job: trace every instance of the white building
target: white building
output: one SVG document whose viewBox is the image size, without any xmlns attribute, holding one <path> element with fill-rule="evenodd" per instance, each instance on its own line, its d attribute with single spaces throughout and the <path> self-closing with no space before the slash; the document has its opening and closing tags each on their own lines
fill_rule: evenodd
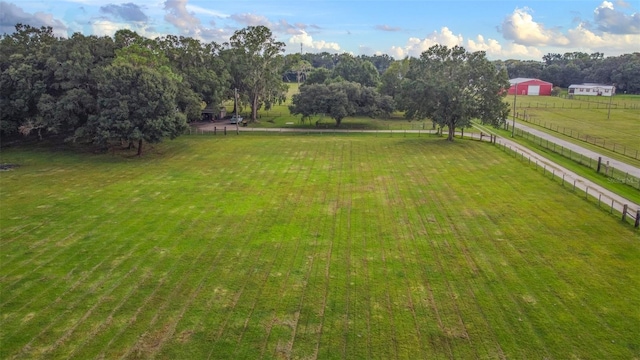
<svg viewBox="0 0 640 360">
<path fill-rule="evenodd" d="M 568 89 L 568 95 L 578 95 L 601 96 L 611 96 L 615 94 L 615 86 L 611 85 L 606 85 L 590 83 L 583 84 L 578 84 L 570 85 Z"/>
</svg>

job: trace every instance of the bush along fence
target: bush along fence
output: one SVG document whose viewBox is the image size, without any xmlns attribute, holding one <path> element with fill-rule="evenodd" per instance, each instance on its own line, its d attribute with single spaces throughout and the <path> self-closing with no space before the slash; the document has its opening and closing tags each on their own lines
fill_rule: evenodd
<svg viewBox="0 0 640 360">
<path fill-rule="evenodd" d="M 532 134 L 521 129 L 516 128 L 514 133 L 544 148 L 552 151 L 576 162 L 582 165 L 587 166 L 599 173 L 603 174 L 608 177 L 612 182 L 623 183 L 636 189 L 640 189 L 640 179 L 625 172 L 621 171 L 606 163 L 602 163 L 602 158 L 594 159 L 571 150 L 555 143 Z"/>
<path fill-rule="evenodd" d="M 608 141 L 605 139 L 582 133 L 582 135 L 579 131 L 545 122 L 544 121 L 531 119 L 531 117 L 527 116 L 525 111 L 522 117 L 518 112 L 515 117 L 522 121 L 540 126 L 546 129 L 559 133 L 569 137 L 577 139 L 599 147 L 604 148 L 631 158 L 640 159 L 640 150 L 616 143 L 612 141 Z"/>
<path fill-rule="evenodd" d="M 631 205 L 623 203 L 602 192 L 596 188 L 592 187 L 578 179 L 573 178 L 571 174 L 567 174 L 549 164 L 543 162 L 537 159 L 532 159 L 530 155 L 525 153 L 502 142 L 497 144 L 499 148 L 523 162 L 528 162 L 529 165 L 535 167 L 536 171 L 542 171 L 544 176 L 549 178 L 553 181 L 560 181 L 561 185 L 580 196 L 584 196 L 586 200 L 597 204 L 598 208 L 602 209 L 612 214 L 617 213 L 623 222 L 632 224 L 636 228 L 640 228 L 640 208 L 637 204 Z"/>
</svg>

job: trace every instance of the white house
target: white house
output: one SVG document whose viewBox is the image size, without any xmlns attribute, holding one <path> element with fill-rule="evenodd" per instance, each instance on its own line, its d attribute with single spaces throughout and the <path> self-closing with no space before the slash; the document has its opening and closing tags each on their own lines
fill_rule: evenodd
<svg viewBox="0 0 640 360">
<path fill-rule="evenodd" d="M 568 89 L 568 95 L 578 95 L 601 96 L 611 96 L 615 94 L 615 86 L 611 85 L 606 85 L 590 83 L 583 84 L 578 84 L 570 85 Z"/>
</svg>

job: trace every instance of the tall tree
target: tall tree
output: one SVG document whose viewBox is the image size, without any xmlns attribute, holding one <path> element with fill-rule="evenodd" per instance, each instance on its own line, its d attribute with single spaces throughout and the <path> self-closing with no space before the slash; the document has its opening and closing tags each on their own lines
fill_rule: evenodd
<svg viewBox="0 0 640 360">
<path fill-rule="evenodd" d="M 220 46 L 214 42 L 205 44 L 196 39 L 179 36 L 169 35 L 163 38 L 158 39 L 158 43 L 168 60 L 173 72 L 181 76 L 182 80 L 178 100 L 181 110 L 187 114 L 188 120 L 192 121 L 200 119 L 202 102 L 209 106 L 220 104 L 226 96 L 229 85 L 229 76 L 225 65 L 219 55 Z"/>
<path fill-rule="evenodd" d="M 51 56 L 51 50 L 57 40 L 53 35 L 52 27 L 45 27 L 37 28 L 27 25 L 17 24 L 15 33 L 10 35 L 2 35 L 0 42 L 0 135 L 10 135 L 17 134 L 19 130 L 27 133 L 34 129 L 42 136 L 42 130 L 46 131 L 46 119 L 39 113 L 38 106 L 41 96 L 47 93 L 48 78 L 47 61 Z"/>
<path fill-rule="evenodd" d="M 412 63 L 402 90 L 403 104 L 407 117 L 416 119 L 429 118 L 441 126 L 449 128 L 447 140 L 453 141 L 454 133 L 456 128 L 469 126 L 472 119 L 476 118 L 487 124 L 497 126 L 507 118 L 509 106 L 501 100 L 506 94 L 505 90 L 509 85 L 505 71 L 498 71 L 495 66 L 487 60 L 484 52 L 469 53 L 464 48 L 457 46 L 450 48 L 437 44 L 421 54 L 420 58 Z"/>
<path fill-rule="evenodd" d="M 410 59 L 408 58 L 402 59 L 404 60 L 393 61 L 382 75 L 381 78 L 380 92 L 385 95 L 389 95 L 395 99 L 401 88 L 401 83 L 405 78 L 409 68 Z"/>
<path fill-rule="evenodd" d="M 303 121 L 313 115 L 323 114 L 332 117 L 336 122 L 336 127 L 340 126 L 343 119 L 349 116 L 357 115 L 374 117 L 375 116 L 388 116 L 394 109 L 393 100 L 388 96 L 379 94 L 375 88 L 371 87 L 366 87 L 354 82 L 348 82 L 342 81 L 329 84 L 318 84 L 304 85 L 300 87 L 300 92 L 293 96 L 292 103 L 289 107 L 290 111 L 293 115 L 302 115 Z"/>
<path fill-rule="evenodd" d="M 233 84 L 247 98 L 251 108 L 251 121 L 256 121 L 258 110 L 264 105 L 268 110 L 274 103 L 283 101 L 286 95 L 287 86 L 282 80 L 281 74 L 284 60 L 281 54 L 284 50 L 285 44 L 275 40 L 270 29 L 264 26 L 252 26 L 236 31 L 230 39 L 231 48 L 227 53 L 227 59 L 232 70 Z"/>
<path fill-rule="evenodd" d="M 98 99 L 99 113 L 91 117 L 89 123 L 81 131 L 81 135 L 90 137 L 95 144 L 106 146 L 115 142 L 138 143 L 137 154 L 142 155 L 144 142 L 151 143 L 156 143 L 167 137 L 172 139 L 183 133 L 187 127 L 184 114 L 178 111 L 176 98 L 178 90 L 178 81 L 168 73 L 163 73 L 145 66 L 138 66 L 123 63 L 106 67 L 99 76 L 100 80 Z"/>
<path fill-rule="evenodd" d="M 375 87 L 379 85 L 380 81 L 380 76 L 375 66 L 369 61 L 362 58 L 357 58 L 346 53 L 341 55 L 338 63 L 333 70 L 333 76 L 346 81 L 356 82 L 364 86 Z"/>
</svg>

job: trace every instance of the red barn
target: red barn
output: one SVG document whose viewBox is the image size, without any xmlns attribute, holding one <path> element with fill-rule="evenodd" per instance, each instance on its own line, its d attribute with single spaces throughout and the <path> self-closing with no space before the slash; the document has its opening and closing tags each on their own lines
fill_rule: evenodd
<svg viewBox="0 0 640 360">
<path fill-rule="evenodd" d="M 517 95 L 550 96 L 551 92 L 553 86 L 552 83 L 546 82 L 538 79 L 524 78 L 517 78 L 509 80 L 511 85 L 508 92 L 509 95 L 515 95 L 517 90 Z"/>
</svg>

